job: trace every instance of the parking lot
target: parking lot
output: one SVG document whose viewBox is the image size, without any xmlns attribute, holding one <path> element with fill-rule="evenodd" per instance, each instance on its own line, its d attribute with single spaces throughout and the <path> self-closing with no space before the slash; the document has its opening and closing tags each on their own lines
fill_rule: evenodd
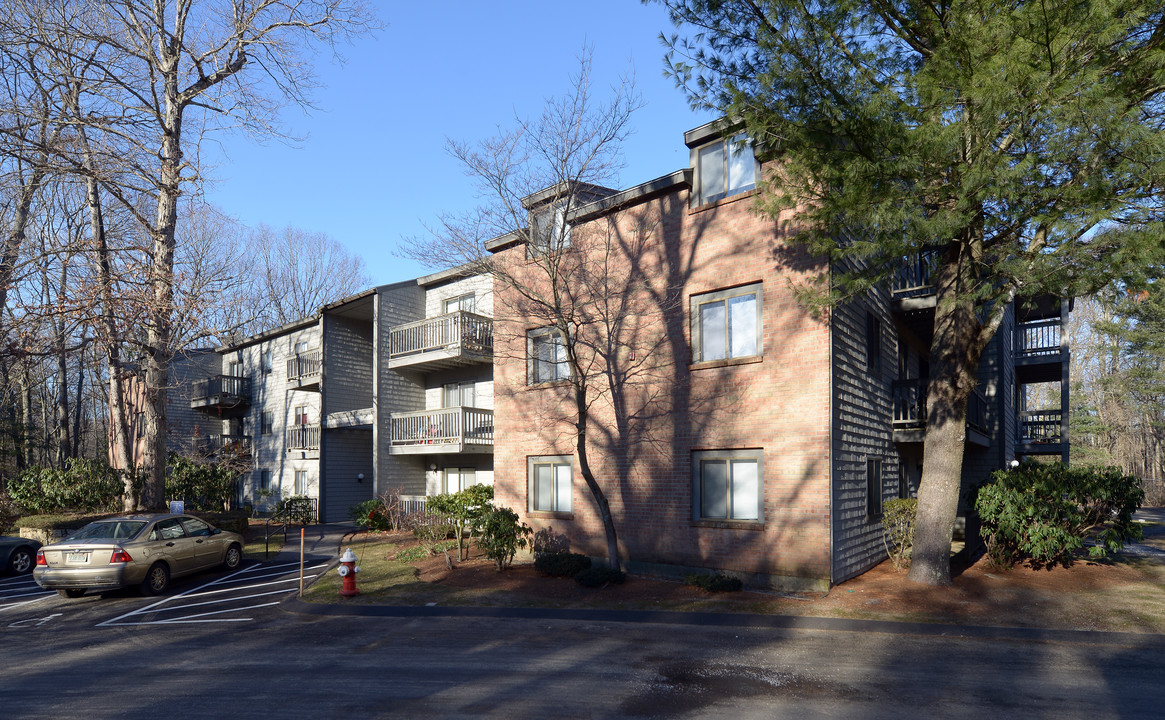
<svg viewBox="0 0 1165 720">
<path fill-rule="evenodd" d="M 270 615 L 277 604 L 300 588 L 299 561 L 287 562 L 276 559 L 268 562 L 249 561 L 233 572 L 204 573 L 173 581 L 170 589 L 164 597 L 142 598 L 134 588 L 98 593 L 90 593 L 78 599 L 67 599 L 37 586 L 30 575 L 0 577 L 0 628 L 8 630 L 86 626 L 92 627 L 193 624 L 242 623 L 258 621 Z M 328 560 L 309 558 L 304 568 L 304 583 L 308 582 L 327 569 Z"/>
</svg>

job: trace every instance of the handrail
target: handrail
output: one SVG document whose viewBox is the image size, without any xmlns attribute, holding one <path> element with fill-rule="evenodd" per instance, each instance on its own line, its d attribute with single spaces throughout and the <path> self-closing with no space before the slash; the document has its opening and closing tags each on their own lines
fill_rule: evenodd
<svg viewBox="0 0 1165 720">
<path fill-rule="evenodd" d="M 432 410 L 395 413 L 390 414 L 389 423 L 390 444 L 395 446 L 433 444 L 467 444 L 492 445 L 494 441 L 494 410 L 466 407 L 453 407 Z"/>
<path fill-rule="evenodd" d="M 291 357 L 287 358 L 287 380 L 291 382 L 298 381 L 304 378 L 317 376 L 321 374 L 321 355 L 320 350 L 316 349 L 297 353 Z"/>
<path fill-rule="evenodd" d="M 492 355 L 493 347 L 493 318 L 462 311 L 442 315 L 391 327 L 389 342 L 389 358 L 396 358 L 456 346 L 467 351 Z"/>
<path fill-rule="evenodd" d="M 219 396 L 229 396 L 249 399 L 251 394 L 251 378 L 225 375 L 212 375 L 205 379 L 196 381 L 192 385 L 191 398 L 196 400 Z"/>
<path fill-rule="evenodd" d="M 280 503 L 276 512 L 266 519 L 265 528 L 265 560 L 269 555 L 269 542 L 271 535 L 271 527 L 272 521 L 283 520 L 277 524 L 282 530 L 284 537 L 284 545 L 287 541 L 287 527 L 294 521 L 298 521 L 305 525 L 312 520 L 318 520 L 318 498 L 297 496 L 289 498 Z"/>
<path fill-rule="evenodd" d="M 1014 352 L 1017 357 L 1034 357 L 1059 354 L 1061 350 L 1061 323 L 1059 317 L 1040 320 L 1016 323 L 1015 328 L 1015 343 Z"/>
</svg>

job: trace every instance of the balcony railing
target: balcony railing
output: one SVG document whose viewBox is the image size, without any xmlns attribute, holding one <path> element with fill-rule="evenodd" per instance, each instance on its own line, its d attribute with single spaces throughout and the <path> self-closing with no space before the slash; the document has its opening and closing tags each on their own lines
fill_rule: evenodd
<svg viewBox="0 0 1165 720">
<path fill-rule="evenodd" d="M 493 410 L 463 407 L 454 407 L 436 410 L 400 413 L 393 413 L 390 417 L 390 444 L 394 446 L 438 445 L 452 444 L 463 445 L 469 444 L 494 445 L 494 415 Z"/>
<path fill-rule="evenodd" d="M 192 388 L 192 402 L 196 402 L 200 405 L 215 403 L 249 401 L 251 394 L 251 379 L 247 377 L 238 377 L 223 375 L 215 375 L 206 379 L 194 382 Z"/>
<path fill-rule="evenodd" d="M 927 418 L 926 405 L 926 388 L 921 379 L 896 380 L 892 385 L 893 403 L 893 424 L 895 428 L 910 429 L 920 429 L 925 427 Z M 981 389 L 975 388 L 968 399 L 966 425 L 983 433 L 988 432 L 986 399 Z"/>
<path fill-rule="evenodd" d="M 1017 358 L 1038 357 L 1043 356 L 1056 355 L 1061 352 L 1061 325 L 1059 317 L 1035 321 L 1019 323 L 1015 325 L 1015 354 Z"/>
<path fill-rule="evenodd" d="M 493 349 L 493 322 L 490 318 L 462 311 L 452 313 L 409 323 L 395 327 L 390 331 L 389 348 L 390 359 L 450 348 L 491 356 Z"/>
<path fill-rule="evenodd" d="M 224 450 L 242 455 L 249 455 L 251 451 L 251 435 L 205 435 L 193 437 L 194 446 L 198 452 L 208 455 L 216 454 Z"/>
<path fill-rule="evenodd" d="M 309 350 L 295 355 L 287 359 L 287 378 L 289 382 L 301 382 L 306 379 L 320 376 L 321 370 L 321 356 L 319 350 Z"/>
<path fill-rule="evenodd" d="M 297 425 L 286 430 L 286 446 L 288 451 L 296 451 L 319 450 L 321 429 L 319 425 Z"/>
<path fill-rule="evenodd" d="M 925 251 L 915 256 L 903 259 L 903 263 L 897 274 L 892 281 L 892 292 L 897 297 L 910 297 L 930 294 L 933 290 L 933 282 L 932 277 L 937 266 L 938 256 L 937 251 Z"/>
<path fill-rule="evenodd" d="M 1058 410 L 1040 410 L 1036 411 L 1024 411 L 1019 414 L 1020 419 L 1019 428 L 1020 436 L 1018 440 L 1020 444 L 1052 444 L 1062 442 L 1062 412 Z"/>
</svg>

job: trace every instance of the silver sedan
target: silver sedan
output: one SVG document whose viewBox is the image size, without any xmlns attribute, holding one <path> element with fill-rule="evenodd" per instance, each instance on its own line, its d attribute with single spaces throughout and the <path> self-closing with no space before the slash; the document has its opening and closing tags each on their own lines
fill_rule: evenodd
<svg viewBox="0 0 1165 720">
<path fill-rule="evenodd" d="M 171 579 L 213 567 L 237 568 L 242 560 L 243 537 L 237 533 L 220 530 L 193 516 L 177 514 L 134 514 L 92 522 L 61 541 L 46 545 L 38 551 L 33 576 L 38 585 L 70 598 L 81 597 L 88 589 L 105 590 L 138 585 L 143 595 L 156 595 L 165 591 Z"/>
</svg>

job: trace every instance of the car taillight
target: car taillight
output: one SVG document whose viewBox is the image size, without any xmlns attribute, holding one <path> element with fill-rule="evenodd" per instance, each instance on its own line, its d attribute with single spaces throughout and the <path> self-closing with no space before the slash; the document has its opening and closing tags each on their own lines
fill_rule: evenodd
<svg viewBox="0 0 1165 720">
<path fill-rule="evenodd" d="M 36 560 L 36 566 L 47 566 L 48 564 L 44 554 L 43 550 L 38 550 Z"/>
<path fill-rule="evenodd" d="M 110 564 L 119 563 L 127 563 L 133 561 L 127 551 L 122 550 L 118 550 L 113 552 L 109 560 Z"/>
</svg>

